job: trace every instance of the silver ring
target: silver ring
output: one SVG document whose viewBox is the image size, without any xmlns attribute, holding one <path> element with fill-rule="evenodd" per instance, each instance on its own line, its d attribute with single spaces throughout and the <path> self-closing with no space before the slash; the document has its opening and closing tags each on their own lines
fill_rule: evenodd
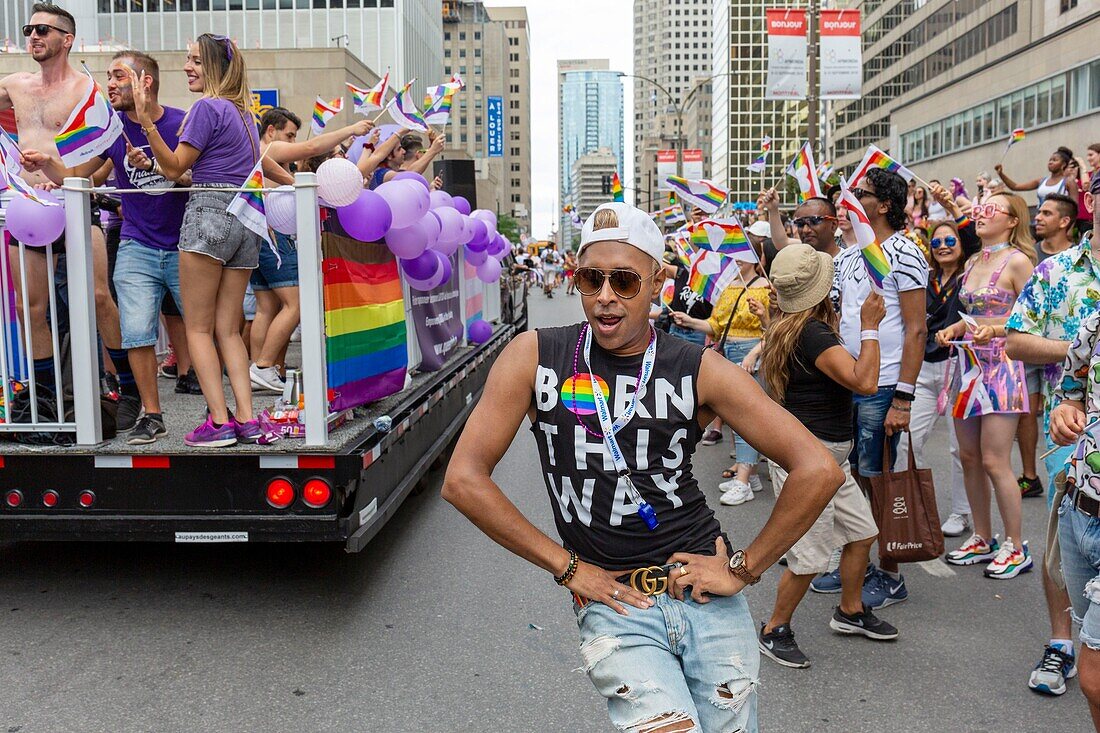
<svg viewBox="0 0 1100 733">
<path fill-rule="evenodd" d="M 620 592 L 617 588 L 612 594 L 612 598 L 617 600 L 619 598 Z"/>
</svg>

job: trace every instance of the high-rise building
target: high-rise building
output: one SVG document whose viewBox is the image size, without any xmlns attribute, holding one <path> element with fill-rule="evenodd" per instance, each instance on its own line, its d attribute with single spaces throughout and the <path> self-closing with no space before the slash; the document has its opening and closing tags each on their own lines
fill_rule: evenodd
<svg viewBox="0 0 1100 733">
<path fill-rule="evenodd" d="M 634 0 L 634 114 L 633 127 L 634 149 L 633 174 L 634 200 L 640 207 L 652 209 L 665 194 L 657 191 L 664 185 L 657 177 L 657 150 L 701 149 L 703 153 L 703 175 L 710 176 L 711 98 L 711 20 L 713 0 Z M 682 130 L 678 124 L 678 112 L 682 112 Z"/>
<path fill-rule="evenodd" d="M 834 162 L 848 168 L 859 162 L 868 143 L 888 150 L 925 179 L 963 177 L 973 194 L 973 178 L 980 170 L 992 173 L 1014 128 L 1026 129 L 1026 139 L 1009 150 L 1004 164 L 1012 179 L 1025 181 L 1046 176 L 1046 161 L 1057 146 L 1066 146 L 1083 159 L 1086 146 L 1100 139 L 1096 133 L 1100 119 L 1100 61 L 1096 59 L 1095 40 L 1100 29 L 1100 11 L 1096 3 L 1073 0 L 931 0 L 924 2 L 901 1 L 873 3 L 864 18 L 864 97 L 837 107 Z M 1024 197 L 1034 205 L 1034 192 L 1026 192 Z"/>
<path fill-rule="evenodd" d="M 619 160 L 609 148 L 604 147 L 581 155 L 571 165 L 570 188 L 575 206 L 581 219 L 587 219 L 598 206 L 611 200 L 611 196 L 605 191 L 605 181 L 621 167 Z M 580 232 L 570 224 L 562 241 L 564 245 L 572 247 L 578 243 Z"/>
<path fill-rule="evenodd" d="M 624 123 L 623 93 L 620 72 L 608 70 L 609 60 L 583 60 L 558 60 L 559 113 L 559 230 L 562 242 L 567 241 L 566 234 L 571 227 L 568 215 L 560 212 L 561 207 L 571 203 L 575 204 L 572 188 L 572 166 L 580 156 L 606 147 L 615 158 L 617 172 L 623 177 Z"/>
<path fill-rule="evenodd" d="M 799 101 L 772 101 L 764 99 L 767 59 L 767 42 L 763 4 L 756 0 L 715 0 L 712 20 L 714 41 L 712 63 L 714 75 L 712 105 L 713 133 L 711 143 L 712 179 L 728 186 L 734 201 L 755 201 L 762 184 L 771 185 L 781 180 L 782 171 L 806 139 L 807 104 Z M 764 135 L 773 139 L 772 151 L 764 175 L 751 173 L 746 167 L 758 153 Z M 797 0 L 776 0 L 769 7 L 806 7 Z"/>
<path fill-rule="evenodd" d="M 464 156 L 475 161 L 475 170 L 478 181 L 478 206 L 514 217 L 522 231 L 530 231 L 531 190 L 530 157 L 530 43 L 526 9 L 521 7 L 485 7 L 481 0 L 450 0 L 443 4 L 444 75 L 459 74 L 468 86 L 456 96 L 447 130 L 448 144 L 443 157 Z M 490 116 L 501 126 L 497 139 L 493 139 L 489 128 Z"/>
<path fill-rule="evenodd" d="M 441 0 L 288 0 L 61 0 L 60 4 L 75 16 L 77 23 L 75 50 L 111 45 L 152 52 L 185 49 L 189 41 L 206 32 L 231 36 L 242 50 L 265 49 L 345 47 L 370 68 L 382 73 L 389 69 L 396 84 L 416 78 L 423 83 L 437 83 L 443 68 Z M 0 38 L 23 40 L 20 27 L 27 22 L 34 0 L 4 0 L 0 14 Z"/>
</svg>

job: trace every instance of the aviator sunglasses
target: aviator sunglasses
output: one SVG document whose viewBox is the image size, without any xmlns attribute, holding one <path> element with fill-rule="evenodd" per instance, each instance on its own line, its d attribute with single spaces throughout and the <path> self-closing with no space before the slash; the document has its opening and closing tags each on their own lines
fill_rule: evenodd
<svg viewBox="0 0 1100 733">
<path fill-rule="evenodd" d="M 638 295 L 644 280 L 651 279 L 656 272 L 644 277 L 635 271 L 628 269 L 614 269 L 606 271 L 590 267 L 581 267 L 574 271 L 574 285 L 582 296 L 590 297 L 598 294 L 603 288 L 605 281 L 609 282 L 613 291 L 621 298 L 630 299 Z"/>
</svg>

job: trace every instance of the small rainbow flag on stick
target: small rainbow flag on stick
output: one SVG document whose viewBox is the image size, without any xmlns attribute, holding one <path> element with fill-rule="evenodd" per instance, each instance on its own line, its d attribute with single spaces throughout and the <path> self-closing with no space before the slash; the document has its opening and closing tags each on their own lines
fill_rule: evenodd
<svg viewBox="0 0 1100 733">
<path fill-rule="evenodd" d="M 55 137 L 55 144 L 63 164 L 68 167 L 74 167 L 103 153 L 123 131 L 123 124 L 89 74 L 90 87 L 80 103 L 72 110 L 68 119 Z"/>
<path fill-rule="evenodd" d="M 410 90 L 416 79 L 414 78 L 395 94 L 394 99 L 387 105 L 387 109 L 394 121 L 408 128 L 423 132 L 428 132 L 429 127 L 422 114 L 416 107 L 410 96 Z"/>
<path fill-rule="evenodd" d="M 263 194 L 264 177 L 262 171 L 262 156 L 252 170 L 242 186 L 243 190 L 236 195 L 227 209 L 228 213 L 236 217 L 244 226 L 264 239 L 275 252 L 268 230 Z"/>
<path fill-rule="evenodd" d="M 611 174 L 611 188 L 612 200 L 616 202 L 624 202 L 624 192 L 620 177 L 616 171 Z"/>
<path fill-rule="evenodd" d="M 802 147 L 799 152 L 786 169 L 785 174 L 795 179 L 799 186 L 801 200 L 805 201 L 810 198 L 822 196 L 822 191 L 810 145 L 807 141 Z"/>
<path fill-rule="evenodd" d="M 819 181 L 827 186 L 835 186 L 840 184 L 840 173 L 834 167 L 830 160 L 826 160 L 819 165 L 817 171 L 817 176 Z"/>
<path fill-rule="evenodd" d="M 772 141 L 771 137 L 765 135 L 762 140 L 762 147 L 761 151 L 758 155 L 746 168 L 751 172 L 761 174 L 765 170 L 767 157 L 772 147 Z"/>
<path fill-rule="evenodd" d="M 915 180 L 915 174 L 876 146 L 870 145 L 863 159 L 856 169 L 848 183 L 848 188 L 854 188 L 869 169 L 876 167 L 896 173 L 907 181 Z"/>
<path fill-rule="evenodd" d="M 709 214 L 715 213 L 727 199 L 729 192 L 719 187 L 709 180 L 704 179 L 695 181 L 676 176 L 669 176 L 665 181 L 681 199 Z"/>
<path fill-rule="evenodd" d="M 717 304 L 722 292 L 740 277 L 740 269 L 735 259 L 709 250 L 700 250 L 691 255 L 691 267 L 688 284 L 692 291 L 712 304 Z"/>
<path fill-rule="evenodd" d="M 1005 149 L 1001 157 L 1001 161 L 1003 161 L 1009 150 L 1015 143 L 1023 141 L 1026 136 L 1026 132 L 1024 128 L 1017 128 L 1012 131 Z"/>
<path fill-rule="evenodd" d="M 671 205 L 663 209 L 659 212 L 665 225 L 669 226 L 686 221 L 686 218 L 682 208 L 679 203 L 675 202 Z"/>
<path fill-rule="evenodd" d="M 759 261 L 739 221 L 735 217 L 728 219 L 707 219 L 689 227 L 691 243 L 697 247 L 719 253 L 740 261 L 751 262 Z"/>
<path fill-rule="evenodd" d="M 424 112 L 423 116 L 426 122 L 431 125 L 438 124 L 447 125 L 453 104 L 453 98 L 458 89 L 457 85 L 447 83 L 428 88 L 424 101 Z"/>
<path fill-rule="evenodd" d="M 353 97 L 354 107 L 354 113 L 366 116 L 368 112 L 382 108 L 384 104 L 384 98 L 388 83 L 388 70 L 381 80 L 373 87 L 369 89 L 361 89 L 349 83 L 346 84 Z"/>
<path fill-rule="evenodd" d="M 323 132 L 327 123 L 341 111 L 343 107 L 343 98 L 339 97 L 330 101 L 326 102 L 322 97 L 318 96 L 315 101 L 312 117 L 311 126 L 311 131 L 313 135 L 318 135 Z"/>
<path fill-rule="evenodd" d="M 842 183 L 841 194 L 838 205 L 846 210 L 848 218 L 852 225 L 860 251 L 874 290 L 881 294 L 884 290 L 883 284 L 886 277 L 891 271 L 890 263 L 874 232 L 867 215 L 860 202 L 852 193 L 850 188 Z"/>
</svg>

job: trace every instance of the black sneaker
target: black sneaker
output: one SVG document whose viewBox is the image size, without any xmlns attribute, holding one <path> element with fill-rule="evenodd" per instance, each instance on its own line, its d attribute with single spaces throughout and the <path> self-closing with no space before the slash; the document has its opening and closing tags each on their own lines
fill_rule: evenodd
<svg viewBox="0 0 1100 733">
<path fill-rule="evenodd" d="M 1038 477 L 1030 478 L 1020 476 L 1018 479 L 1018 484 L 1020 488 L 1022 498 L 1029 498 L 1040 497 L 1045 495 L 1043 484 Z"/>
<path fill-rule="evenodd" d="M 134 428 L 141 413 L 142 405 L 140 398 L 124 395 L 119 398 L 116 419 L 116 428 L 117 432 L 128 432 Z"/>
<path fill-rule="evenodd" d="M 137 445 L 150 444 L 154 442 L 159 438 L 167 435 L 167 431 L 162 416 L 155 414 L 146 414 L 138 420 L 127 441 L 130 445 Z"/>
<path fill-rule="evenodd" d="M 193 368 L 191 368 L 183 375 L 177 378 L 175 389 L 175 393 L 180 394 L 187 394 L 198 395 L 202 394 L 201 388 L 198 381 Z"/>
<path fill-rule="evenodd" d="M 846 614 L 837 607 L 829 624 L 832 629 L 843 634 L 854 635 L 862 635 L 874 640 L 894 640 L 900 635 L 896 628 L 875 616 L 865 603 L 861 612 L 853 615 Z"/>
<path fill-rule="evenodd" d="M 761 652 L 779 664 L 791 668 L 807 668 L 811 665 L 810 661 L 799 648 L 794 638 L 793 632 L 789 624 L 785 624 L 775 627 L 771 633 L 764 633 L 766 625 L 762 623 L 758 638 L 758 645 Z"/>
</svg>

